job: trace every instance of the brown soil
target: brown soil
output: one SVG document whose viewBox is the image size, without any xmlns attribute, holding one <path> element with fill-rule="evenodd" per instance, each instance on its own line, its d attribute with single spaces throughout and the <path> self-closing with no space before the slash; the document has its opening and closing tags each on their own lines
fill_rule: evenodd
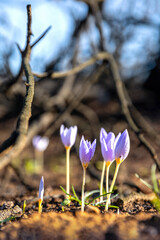
<svg viewBox="0 0 160 240">
<path fill-rule="evenodd" d="M 39 240 L 56 239 L 60 240 L 63 239 L 98 239 L 102 240 L 105 239 L 121 240 L 140 239 L 144 240 L 151 239 L 160 239 L 160 215 L 153 206 L 150 201 L 153 199 L 153 194 L 144 194 L 135 192 L 128 196 L 120 198 L 119 196 L 112 201 L 112 205 L 119 206 L 119 213 L 117 209 L 109 209 L 108 213 L 104 212 L 104 207 L 94 207 L 86 206 L 84 215 L 81 213 L 79 203 L 74 202 L 69 206 L 62 207 L 61 203 L 64 201 L 65 196 L 61 190 L 57 189 L 53 189 L 49 185 L 46 189 L 43 204 L 43 214 L 38 214 L 38 202 L 36 197 L 37 195 L 37 191 L 32 193 L 26 192 L 22 195 L 12 195 L 12 201 L 8 202 L 4 200 L 0 202 L 0 209 L 9 208 L 14 208 L 18 205 L 22 208 L 24 198 L 27 202 L 25 214 L 17 215 L 15 219 L 1 224 L 0 239 L 5 240 L 14 240 L 21 239 L 25 240 L 30 239 L 30 240 L 39 239 Z M 3 198 L 6 199 L 5 195 Z"/>
<path fill-rule="evenodd" d="M 98 239 L 102 240 L 105 239 L 110 239 L 114 240 L 122 239 L 126 240 L 133 239 L 143 239 L 141 240 L 150 239 L 160 239 L 160 215 L 155 213 L 151 206 L 150 213 L 146 214 L 144 210 L 145 206 L 150 204 L 142 204 L 142 200 L 141 203 L 137 202 L 138 205 L 141 206 L 141 213 L 135 215 L 131 215 L 122 212 L 118 215 L 115 213 L 110 212 L 105 214 L 86 212 L 83 214 L 78 210 L 74 215 L 70 212 L 63 213 L 52 212 L 40 214 L 34 212 L 31 217 L 24 216 L 25 219 L 22 219 L 6 226 L 0 235 L 2 240 L 19 239 L 40 239 L 38 240 L 56 239 L 60 240 L 61 239 Z"/>
</svg>

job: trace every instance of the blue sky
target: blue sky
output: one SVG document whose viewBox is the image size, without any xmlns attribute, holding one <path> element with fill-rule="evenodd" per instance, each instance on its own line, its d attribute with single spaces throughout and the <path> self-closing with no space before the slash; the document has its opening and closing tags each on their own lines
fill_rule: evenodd
<svg viewBox="0 0 160 240">
<path fill-rule="evenodd" d="M 22 48 L 24 47 L 26 36 L 26 24 L 27 20 L 26 11 L 26 5 L 31 3 L 32 7 L 32 29 L 34 36 L 31 41 L 34 41 L 50 24 L 52 28 L 42 41 L 35 46 L 32 52 L 31 64 L 33 71 L 43 71 L 44 65 L 59 54 L 60 49 L 66 46 L 69 42 L 72 31 L 74 27 L 73 15 L 77 19 L 83 18 L 87 13 L 87 5 L 82 2 L 71 0 L 49 0 L 51 1 L 43 0 L 34 0 L 30 1 L 20 0 L 0 0 L 0 52 L 3 53 L 6 49 L 13 48 L 13 53 L 14 53 L 10 59 L 10 68 L 15 75 L 18 71 L 21 59 L 18 51 L 15 42 L 19 43 Z M 140 65 L 144 63 L 148 57 L 145 48 L 150 48 L 154 55 L 157 51 L 159 37 L 157 29 L 153 26 L 147 27 L 143 25 L 139 25 L 134 31 L 130 40 L 123 45 L 120 63 L 126 72 L 129 69 L 136 65 Z M 145 4 L 146 0 L 140 0 L 142 1 L 135 0 L 133 9 L 130 6 L 131 1 L 125 0 L 114 0 L 114 5 L 112 0 L 106 0 L 103 11 L 106 15 L 120 20 L 125 16 L 132 16 L 140 19 L 147 14 L 148 19 L 154 23 L 160 23 L 160 4 L 156 5 L 157 1 L 155 0 L 147 2 L 151 4 Z M 90 37 L 96 45 L 99 39 L 99 34 L 92 21 L 91 22 L 89 30 L 89 34 L 82 34 L 80 41 L 80 48 L 79 59 L 82 61 L 90 56 L 83 54 L 90 48 L 89 39 Z M 106 50 L 114 53 L 116 46 L 114 42 L 110 38 L 111 30 L 107 24 L 104 21 L 102 24 L 104 35 L 106 42 Z M 127 73 L 123 72 L 124 76 Z"/>
</svg>

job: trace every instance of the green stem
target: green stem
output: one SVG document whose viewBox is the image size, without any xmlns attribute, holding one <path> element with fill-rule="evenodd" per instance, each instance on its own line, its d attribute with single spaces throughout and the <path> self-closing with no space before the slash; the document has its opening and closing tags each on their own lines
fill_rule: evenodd
<svg viewBox="0 0 160 240">
<path fill-rule="evenodd" d="M 72 148 L 68 147 L 66 149 L 66 191 L 69 195 L 70 193 L 70 149 Z"/>
<path fill-rule="evenodd" d="M 83 167 L 83 177 L 82 190 L 82 199 L 81 212 L 84 212 L 84 193 L 85 183 L 86 171 L 86 167 Z"/>
<path fill-rule="evenodd" d="M 44 167 L 44 152 L 42 151 L 38 151 L 36 148 L 35 151 L 35 173 L 41 173 L 43 171 Z"/>
<path fill-rule="evenodd" d="M 106 163 L 104 160 L 103 165 L 101 176 L 100 189 L 100 195 L 103 195 L 103 184 L 104 180 L 105 168 Z M 100 201 L 103 201 L 103 196 L 101 196 L 100 199 Z"/>
<path fill-rule="evenodd" d="M 110 192 L 109 191 L 109 173 L 110 165 L 107 165 L 106 163 L 106 193 Z M 108 200 L 108 197 L 107 198 Z M 110 203 L 110 202 L 109 201 L 109 203 Z"/>
<path fill-rule="evenodd" d="M 110 188 L 109 192 L 112 192 L 113 191 L 113 187 L 114 187 L 118 172 L 120 164 L 121 163 L 117 163 L 116 161 L 116 167 L 114 175 Z M 111 193 L 107 195 L 107 198 L 105 210 L 108 211 L 108 207 L 110 199 Z"/>
</svg>

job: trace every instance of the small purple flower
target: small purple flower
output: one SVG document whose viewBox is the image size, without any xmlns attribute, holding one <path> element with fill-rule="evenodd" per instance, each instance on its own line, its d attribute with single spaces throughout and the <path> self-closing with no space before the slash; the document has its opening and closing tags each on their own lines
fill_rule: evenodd
<svg viewBox="0 0 160 240">
<path fill-rule="evenodd" d="M 101 129 L 100 135 L 101 149 L 102 154 L 104 161 L 109 162 L 109 163 L 115 160 L 115 151 L 114 153 L 115 146 L 114 141 L 115 143 L 115 137 L 114 133 L 110 132 L 109 131 L 108 135 L 104 129 Z M 107 134 L 104 134 L 104 130 L 105 132 Z M 103 137 L 102 135 L 103 133 Z"/>
<path fill-rule="evenodd" d="M 74 144 L 76 139 L 77 131 L 77 126 L 71 127 L 69 129 L 64 127 L 64 125 L 61 125 L 60 129 L 60 133 L 61 139 L 65 147 L 65 148 L 69 148 L 69 147 L 71 148 Z"/>
<path fill-rule="evenodd" d="M 88 164 L 93 156 L 96 148 L 96 139 L 94 140 L 92 144 L 91 143 L 90 141 L 84 139 L 84 136 L 82 136 L 79 149 L 79 155 L 82 165 L 86 167 L 88 166 Z"/>
<path fill-rule="evenodd" d="M 46 150 L 47 146 L 48 148 L 49 141 L 48 137 L 35 136 L 32 140 L 32 143 L 34 147 L 35 148 L 40 151 L 42 152 Z"/>
<path fill-rule="evenodd" d="M 43 201 L 44 189 L 44 180 L 43 175 L 40 181 L 39 190 L 39 198 L 41 201 L 42 202 Z"/>
<path fill-rule="evenodd" d="M 129 135 L 127 129 L 120 135 L 120 136 L 116 144 L 115 149 L 115 158 L 120 160 L 117 162 L 121 162 L 120 163 L 124 160 L 125 160 L 129 153 L 130 149 L 130 140 Z"/>
</svg>

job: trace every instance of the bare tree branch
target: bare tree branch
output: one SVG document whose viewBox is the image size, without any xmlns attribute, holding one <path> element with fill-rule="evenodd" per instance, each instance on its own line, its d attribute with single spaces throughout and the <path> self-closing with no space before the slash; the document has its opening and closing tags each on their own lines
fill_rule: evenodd
<svg viewBox="0 0 160 240">
<path fill-rule="evenodd" d="M 29 120 L 31 116 L 31 110 L 32 102 L 34 94 L 34 78 L 29 64 L 30 58 L 31 47 L 30 46 L 30 38 L 32 33 L 31 30 L 31 5 L 27 5 L 27 14 L 28 18 L 27 31 L 27 35 L 26 46 L 24 51 L 21 51 L 22 55 L 22 60 L 27 80 L 26 83 L 26 93 L 23 108 L 21 113 L 18 119 L 16 129 L 8 140 L 4 142 L 0 149 L 1 151 L 5 150 L 10 147 L 11 149 L 8 150 L 8 153 L 1 157 L 0 158 L 0 169 L 1 169 L 7 165 L 21 152 L 24 147 L 26 143 L 27 137 L 28 128 Z"/>
</svg>

